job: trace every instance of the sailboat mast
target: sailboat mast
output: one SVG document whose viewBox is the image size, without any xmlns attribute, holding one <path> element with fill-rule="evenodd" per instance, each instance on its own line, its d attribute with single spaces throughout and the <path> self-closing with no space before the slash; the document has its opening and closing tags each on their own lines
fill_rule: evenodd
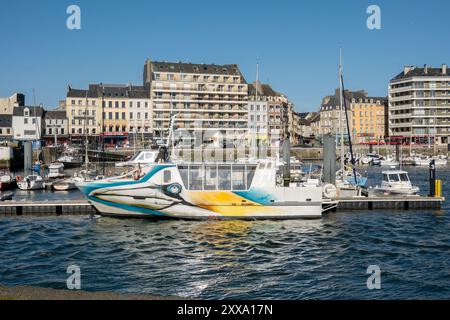
<svg viewBox="0 0 450 320">
<path fill-rule="evenodd" d="M 344 144 L 344 139 L 343 118 L 342 120 L 343 113 L 343 98 L 344 100 L 343 93 L 342 72 L 343 72 L 342 63 L 342 49 L 340 49 L 340 55 L 339 74 L 339 78 L 340 106 L 338 114 L 339 114 L 340 137 L 340 151 L 341 167 L 342 173 L 343 175 L 345 171 L 345 167 L 344 158 L 345 157 L 344 152 L 345 147 Z"/>
<path fill-rule="evenodd" d="M 258 96 L 258 92 L 259 72 L 259 63 L 257 60 L 256 69 L 256 80 L 255 87 L 256 91 L 255 92 L 255 97 L 254 116 L 254 121 L 253 136 L 252 147 L 254 155 L 255 159 L 257 155 L 256 145 L 257 147 L 256 139 L 256 135 L 257 135 L 256 131 L 257 125 L 257 114 Z"/>
<path fill-rule="evenodd" d="M 346 102 L 345 98 L 343 101 L 344 103 L 344 108 L 346 120 L 347 127 L 347 131 L 349 143 L 350 154 L 352 169 L 353 174 L 355 183 L 355 185 L 358 185 L 357 175 L 356 174 L 355 161 L 353 151 L 352 141 L 350 133 L 350 129 L 348 113 Z M 344 82 L 343 80 L 343 76 L 341 73 L 341 76 L 342 92 L 345 92 Z"/>
</svg>

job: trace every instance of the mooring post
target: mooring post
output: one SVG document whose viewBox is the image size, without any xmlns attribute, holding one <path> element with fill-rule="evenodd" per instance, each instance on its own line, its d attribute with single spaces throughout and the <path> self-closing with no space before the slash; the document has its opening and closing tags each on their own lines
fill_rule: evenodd
<svg viewBox="0 0 450 320">
<path fill-rule="evenodd" d="M 323 152 L 324 163 L 323 172 L 324 183 L 330 183 L 335 185 L 336 181 L 336 143 L 335 139 L 333 135 L 328 134 L 323 137 L 324 142 L 323 147 L 324 151 Z"/>
<path fill-rule="evenodd" d="M 400 159 L 400 144 L 396 144 L 396 150 L 395 148 L 396 152 L 396 161 L 398 161 L 399 163 Z"/>
<path fill-rule="evenodd" d="M 431 197 L 435 197 L 436 195 L 436 175 L 435 160 L 431 160 L 429 166 L 429 190 L 430 188 L 429 195 Z"/>
<path fill-rule="evenodd" d="M 290 160 L 291 154 L 290 139 L 290 135 L 291 134 L 287 133 L 284 138 L 282 146 L 283 169 L 284 188 L 285 187 L 289 187 L 291 179 L 290 172 Z"/>
<path fill-rule="evenodd" d="M 32 167 L 32 161 L 33 155 L 32 146 L 32 142 L 30 141 L 25 141 L 24 144 L 24 176 L 27 176 Z"/>
</svg>

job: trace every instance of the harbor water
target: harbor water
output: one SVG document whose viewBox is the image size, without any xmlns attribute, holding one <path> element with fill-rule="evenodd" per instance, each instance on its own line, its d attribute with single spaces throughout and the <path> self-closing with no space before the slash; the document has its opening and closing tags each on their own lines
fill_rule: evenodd
<svg viewBox="0 0 450 320">
<path fill-rule="evenodd" d="M 433 211 L 360 211 L 329 213 L 319 220 L 269 221 L 153 221 L 82 217 L 0 217 L 0 284 L 9 286 L 28 285 L 66 289 L 67 266 L 76 265 L 81 268 L 81 289 L 91 291 L 111 291 L 121 293 L 135 293 L 210 299 L 450 299 L 450 206 L 446 202 L 441 210 Z M 82 199 L 78 191 L 59 194 L 52 192 L 16 192 L 17 199 Z M 428 168 L 408 168 L 412 182 L 420 186 L 424 195 L 428 192 Z M 367 289 L 367 267 L 377 265 L 381 270 L 381 290 Z M 438 168 L 437 177 L 443 180 L 443 195 L 448 199 L 450 194 L 445 182 L 450 173 L 450 168 Z M 379 183 L 381 168 L 367 167 L 370 185 Z"/>
</svg>

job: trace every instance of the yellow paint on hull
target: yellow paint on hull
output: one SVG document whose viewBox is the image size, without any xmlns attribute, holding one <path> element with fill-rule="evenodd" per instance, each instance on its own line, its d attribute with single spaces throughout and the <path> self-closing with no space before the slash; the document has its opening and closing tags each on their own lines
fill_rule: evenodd
<svg viewBox="0 0 450 320">
<path fill-rule="evenodd" d="M 274 214 L 280 212 L 276 208 L 264 206 L 244 198 L 232 192 L 214 191 L 202 191 L 198 192 L 194 191 L 190 191 L 187 195 L 188 201 L 193 204 L 202 208 L 210 210 L 224 216 L 246 216 L 253 215 L 257 213 Z"/>
</svg>

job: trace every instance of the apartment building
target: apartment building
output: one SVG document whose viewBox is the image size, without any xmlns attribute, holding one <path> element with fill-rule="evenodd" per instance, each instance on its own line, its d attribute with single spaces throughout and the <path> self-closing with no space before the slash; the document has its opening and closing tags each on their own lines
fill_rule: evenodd
<svg viewBox="0 0 450 320">
<path fill-rule="evenodd" d="M 386 137 L 386 121 L 385 116 L 387 111 L 386 104 L 386 98 L 378 97 L 369 97 L 366 91 L 353 91 L 345 90 L 344 96 L 348 112 L 347 113 L 352 141 L 356 143 L 367 143 L 376 142 Z M 345 134 L 344 138 L 347 139 L 347 120 L 344 109 L 340 107 L 340 94 L 339 89 L 336 89 L 335 94 L 324 98 L 320 109 L 320 125 L 321 135 L 328 134 L 332 134 L 339 137 L 342 132 Z"/>
<path fill-rule="evenodd" d="M 269 85 L 263 85 L 260 81 L 254 82 L 248 86 L 249 93 L 247 111 L 248 109 L 248 126 L 250 139 L 254 137 L 258 140 L 267 140 L 269 136 L 269 122 L 268 115 L 269 105 L 266 93 Z"/>
<path fill-rule="evenodd" d="M 175 128 L 179 133 L 186 132 L 192 132 L 196 129 L 200 129 L 212 135 L 218 132 L 236 137 L 245 136 L 248 126 L 247 102 L 248 98 L 248 86 L 237 65 L 194 64 L 190 63 L 172 62 L 146 61 L 144 68 L 144 85 L 150 88 L 153 110 L 152 126 L 156 137 L 167 137 L 171 116 L 176 114 Z"/>
<path fill-rule="evenodd" d="M 67 115 L 65 110 L 49 110 L 45 111 L 44 120 L 44 132 L 43 139 L 47 142 L 51 144 L 55 144 L 55 139 L 58 144 L 64 144 L 69 141 L 69 127 Z"/>
<path fill-rule="evenodd" d="M 450 76 L 446 63 L 439 68 L 433 68 L 426 65 L 422 68 L 411 66 L 406 66 L 403 71 L 391 80 L 389 84 L 389 132 L 392 139 L 414 144 L 427 143 L 445 144 L 449 143 L 450 127 Z"/>
<path fill-rule="evenodd" d="M 74 139 L 77 135 L 80 139 L 86 135 L 95 136 L 104 135 L 105 142 L 109 144 L 119 144 L 127 141 L 129 132 L 151 132 L 151 103 L 149 89 L 142 86 L 102 84 L 91 84 L 87 90 L 82 90 L 69 88 L 66 100 L 66 110 L 69 123 L 69 131 Z"/>
<path fill-rule="evenodd" d="M 14 107 L 13 109 L 12 124 L 14 136 L 14 140 L 29 141 L 40 140 L 42 136 L 43 130 L 43 121 L 44 109 L 39 106 L 21 106 L 19 107 Z"/>
</svg>

